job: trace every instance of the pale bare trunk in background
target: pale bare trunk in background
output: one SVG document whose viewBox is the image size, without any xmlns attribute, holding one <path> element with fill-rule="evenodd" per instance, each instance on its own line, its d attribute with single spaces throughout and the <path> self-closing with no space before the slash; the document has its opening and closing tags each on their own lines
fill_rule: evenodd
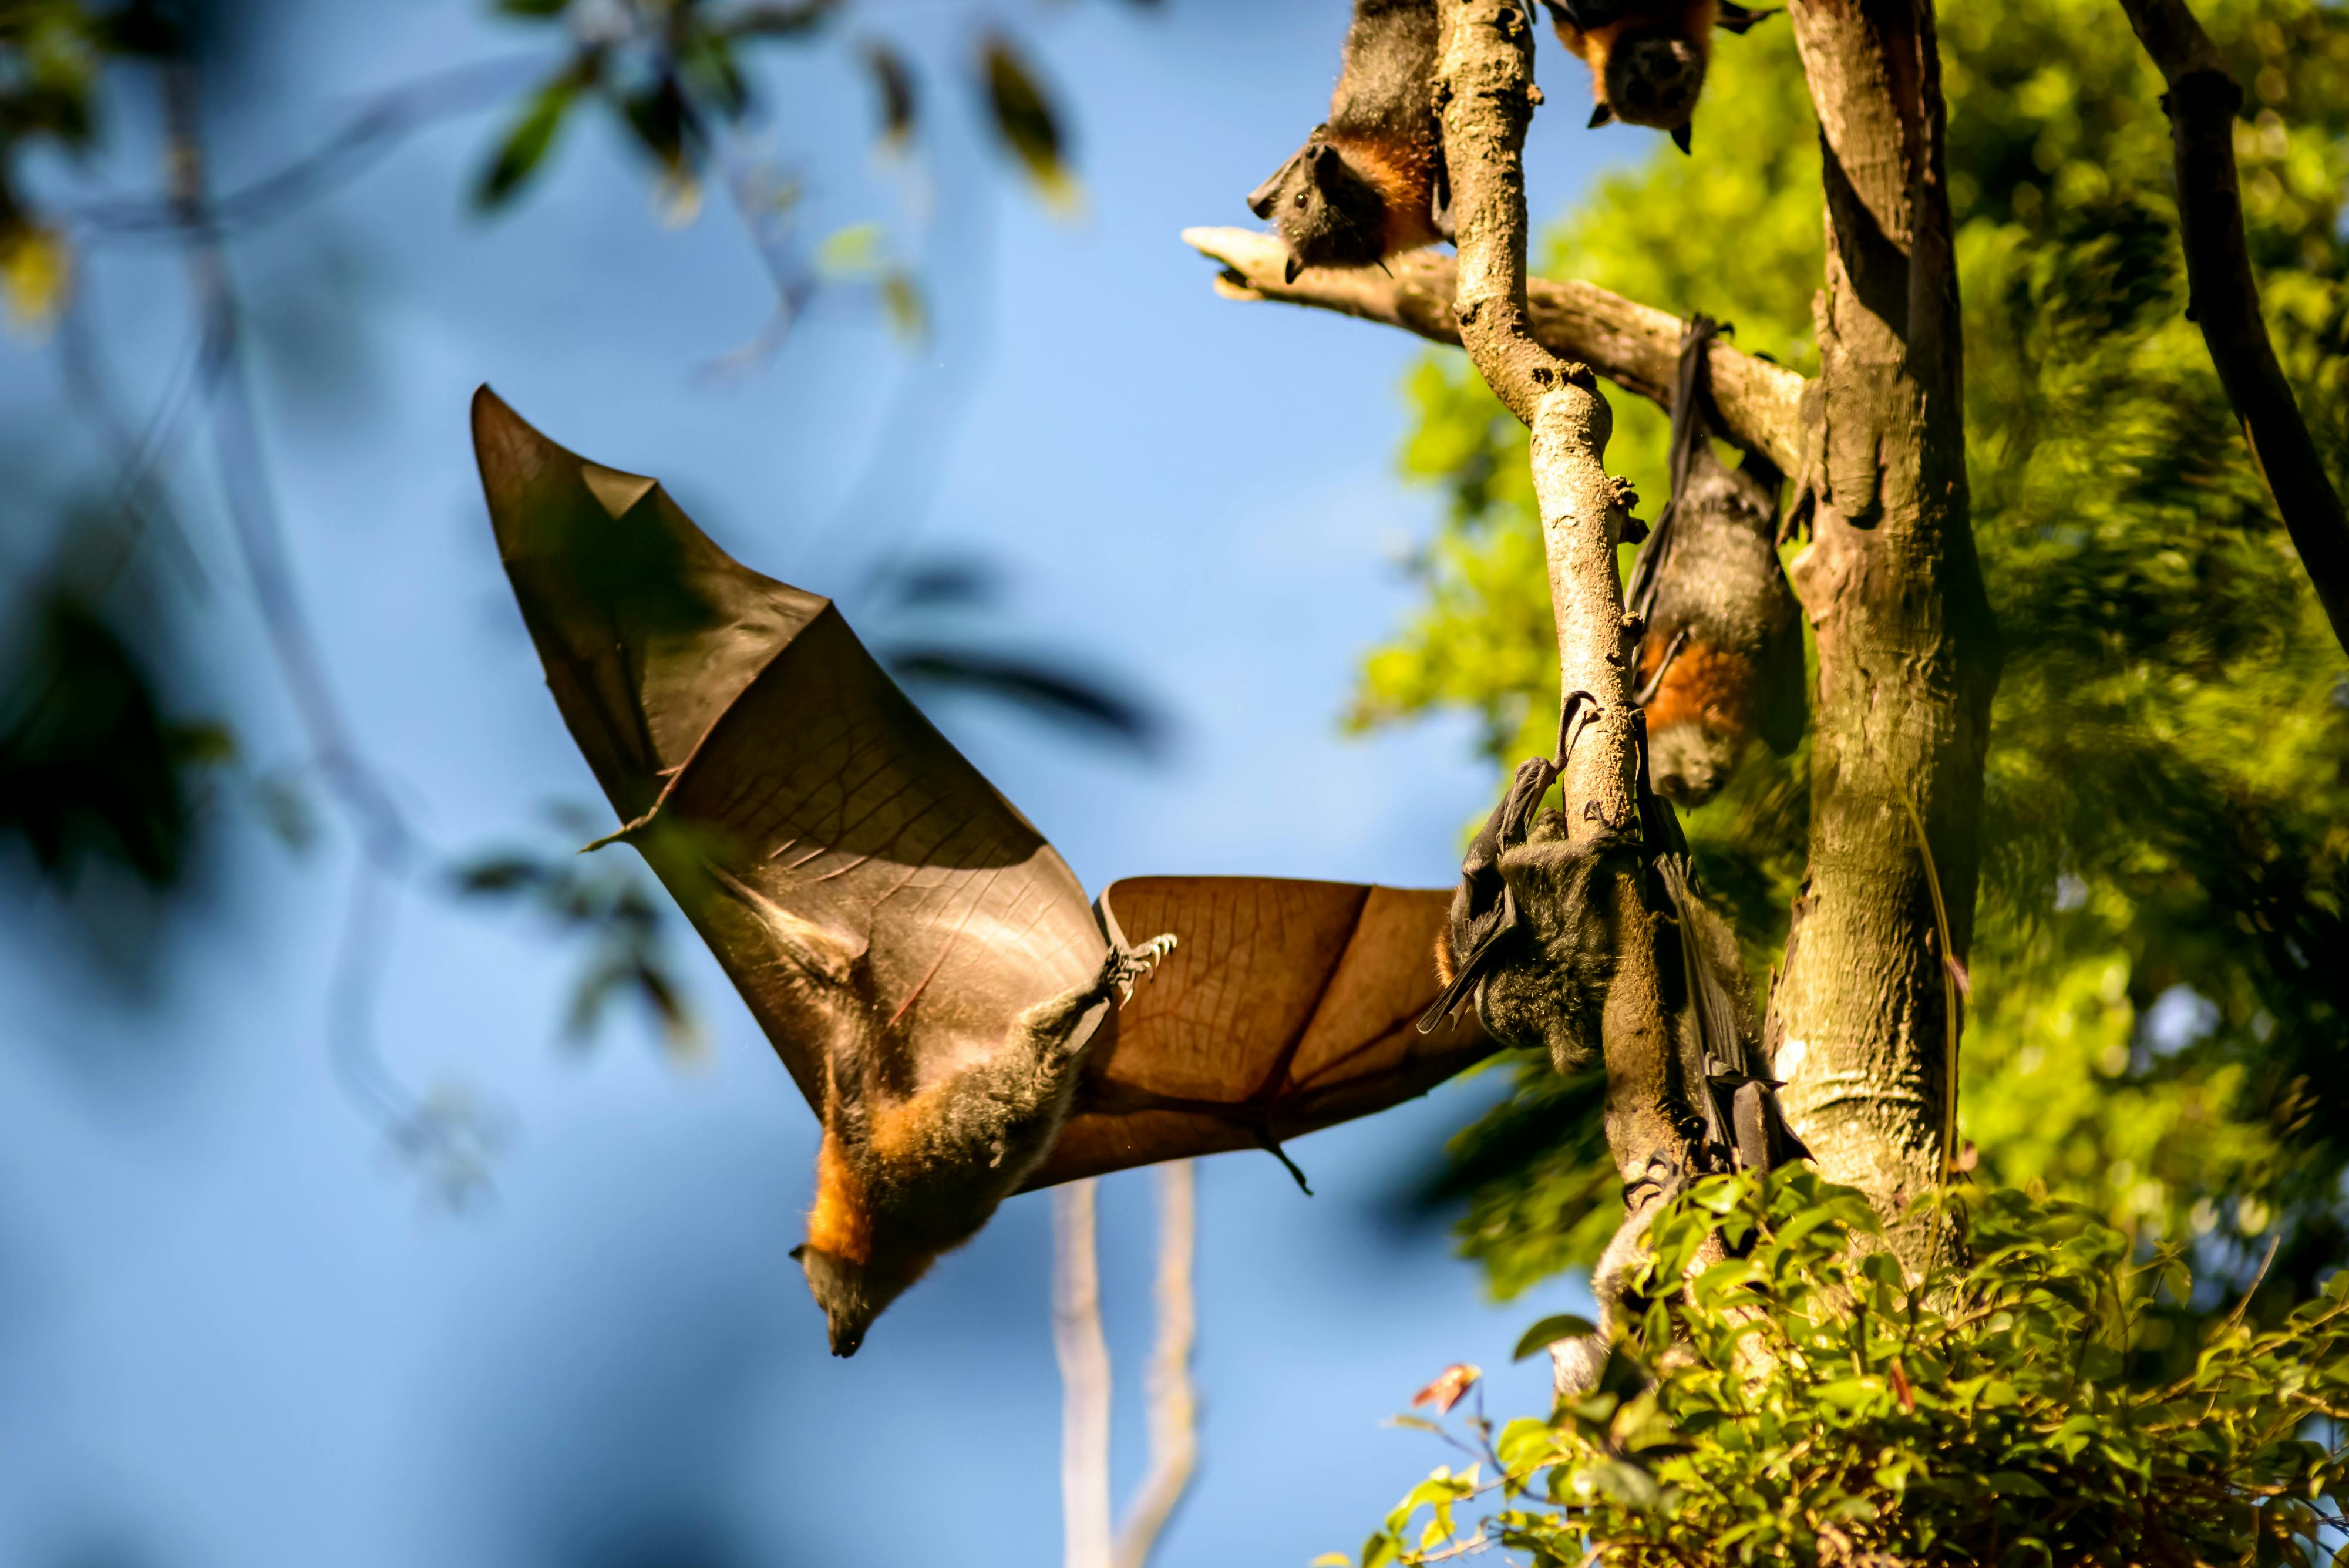
<svg viewBox="0 0 2349 1568">
<path fill-rule="evenodd" d="M 1100 1315 L 1096 1244 L 1096 1182 L 1090 1179 L 1058 1187 L 1052 1194 L 1054 1229 L 1053 1326 L 1056 1352 L 1064 1384 L 1061 1476 L 1066 1568 L 1112 1568 L 1111 1515 L 1108 1458 L 1111 1371 Z"/>
<path fill-rule="evenodd" d="M 1149 1411 L 1151 1469 L 1115 1542 L 1114 1568 L 1145 1568 L 1164 1527 L 1187 1488 L 1196 1459 L 1196 1404 L 1189 1370 L 1195 1331 L 1193 1268 L 1195 1242 L 1195 1174 L 1193 1161 L 1185 1160 L 1161 1166 L 1156 1172 L 1160 1208 L 1156 1291 L 1157 1334 L 1145 1385 Z"/>
<path fill-rule="evenodd" d="M 1088 1179 L 1054 1190 L 1055 1268 L 1053 1297 L 1055 1345 L 1064 1381 L 1062 1479 L 1067 1568 L 1145 1568 L 1194 1472 L 1196 1459 L 1195 1397 L 1189 1372 L 1195 1329 L 1195 1175 L 1192 1160 L 1158 1167 L 1159 1238 L 1155 1301 L 1157 1334 L 1146 1376 L 1151 1468 L 1112 1548 L 1109 1437 L 1112 1378 L 1099 1307 L 1095 1182 Z"/>
</svg>

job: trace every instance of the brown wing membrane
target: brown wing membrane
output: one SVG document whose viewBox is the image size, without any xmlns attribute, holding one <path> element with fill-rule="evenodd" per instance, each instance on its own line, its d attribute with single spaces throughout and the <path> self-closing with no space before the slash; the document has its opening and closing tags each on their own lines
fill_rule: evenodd
<svg viewBox="0 0 2349 1568">
<path fill-rule="evenodd" d="M 1071 1117 L 1030 1189 L 1147 1163 L 1236 1148 L 1277 1147 L 1285 1139 L 1382 1109 L 1424 1092 L 1496 1049 L 1467 1010 L 1429 1036 L 1417 1033 L 1416 1022 L 1440 991 L 1431 950 L 1448 913 L 1451 891 L 1268 878 L 1164 877 L 1118 880 L 1100 901 L 1112 933 L 1174 932 L 1180 944 L 1152 979 L 1136 986 L 1112 1035 L 1090 1064 Z"/>
<path fill-rule="evenodd" d="M 709 541 L 652 480 L 593 464 L 544 439 L 484 387 L 473 402 L 475 444 L 501 553 L 564 721 L 637 846 L 717 955 L 810 1102 L 822 1112 L 823 1049 L 843 1007 L 868 1008 L 902 1057 L 894 1069 L 909 1093 L 996 1048 L 1015 1014 L 1093 974 L 1107 949 L 1079 882 L 1052 847 L 926 721 L 865 651 L 831 603 L 741 567 Z"/>
</svg>

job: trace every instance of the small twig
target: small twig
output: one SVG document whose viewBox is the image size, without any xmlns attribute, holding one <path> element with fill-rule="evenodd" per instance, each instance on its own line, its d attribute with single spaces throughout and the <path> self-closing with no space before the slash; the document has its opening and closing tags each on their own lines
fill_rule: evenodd
<svg viewBox="0 0 2349 1568">
<path fill-rule="evenodd" d="M 1920 817 L 1905 786 L 1896 791 L 1915 833 L 1934 912 L 1945 1002 L 1945 1100 L 1942 1121 L 1943 1183 L 1955 1177 L 1960 1034 L 1959 1000 L 1947 908 L 1930 846 Z M 1936 1225 L 1937 1237 L 1945 1227 Z"/>
<path fill-rule="evenodd" d="M 319 147 L 264 176 L 212 201 L 204 213 L 192 214 L 176 196 L 160 202 L 143 199 L 104 202 L 67 212 L 66 218 L 93 239 L 140 238 L 193 241 L 273 223 L 369 168 L 407 136 L 443 118 L 474 111 L 494 102 L 528 74 L 544 69 L 551 61 L 543 52 L 471 62 L 372 97 Z"/>
<path fill-rule="evenodd" d="M 2259 471 L 2271 495 L 2338 640 L 2349 648 L 2349 522 L 2277 358 L 2263 318 L 2247 245 L 2233 146 L 2234 121 L 2243 101 L 2240 88 L 2185 0 L 2120 0 L 2129 22 L 2168 87 L 2161 101 L 2172 126 L 2179 224 L 2188 272 L 2190 318 L 2197 322 Z"/>
<path fill-rule="evenodd" d="M 2231 1327 L 2240 1323 L 2253 1296 L 2262 1282 L 2280 1248 L 2282 1234 L 2279 1231 L 2271 1234 L 2269 1248 L 2255 1275 L 2225 1321 L 2225 1326 Z"/>
</svg>

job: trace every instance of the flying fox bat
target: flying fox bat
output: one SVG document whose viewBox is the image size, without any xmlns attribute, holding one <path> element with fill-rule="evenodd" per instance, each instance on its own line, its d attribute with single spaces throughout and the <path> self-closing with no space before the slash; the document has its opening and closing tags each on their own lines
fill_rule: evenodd
<svg viewBox="0 0 2349 1568">
<path fill-rule="evenodd" d="M 918 711 L 862 646 L 831 602 L 743 568 L 706 537 L 653 480 L 589 462 L 545 439 L 484 388 L 473 400 L 473 436 L 498 546 L 560 711 L 635 845 L 715 953 L 824 1127 L 802 1263 L 838 1355 L 854 1355 L 877 1314 L 1015 1192 L 1143 1164 L 1251 1146 L 1280 1154 L 1283 1140 L 1418 1096 L 1494 1049 L 1473 1023 L 1425 1039 L 1410 1027 L 1438 985 L 1425 958 L 1448 901 L 1444 891 L 1251 877 L 1143 877 L 1114 882 L 1093 905 L 1052 846 Z"/>
<path fill-rule="evenodd" d="M 1615 119 L 1667 130 L 1683 153 L 1691 151 L 1691 119 L 1702 94 L 1712 52 L 1711 31 L 1716 27 L 1741 35 L 1772 13 L 1753 11 L 1733 0 L 1545 0 L 1560 42 L 1590 67 L 1595 107 L 1588 124 L 1594 129 Z"/>
<path fill-rule="evenodd" d="M 1601 1309 L 1598 1332 L 1552 1346 L 1560 1393 L 1588 1391 L 1603 1371 L 1616 1326 L 1624 1321 L 1630 1264 L 1654 1211 L 1693 1175 L 1734 1168 L 1767 1170 L 1811 1153 L 1787 1124 L 1776 1097 L 1734 934 L 1697 891 L 1687 843 L 1671 807 L 1651 787 L 1645 732 L 1640 732 L 1637 819 L 1629 827 L 1569 844 L 1564 815 L 1541 805 L 1571 754 L 1576 714 L 1589 700 L 1578 691 L 1564 703 L 1558 754 L 1522 762 L 1485 827 L 1472 842 L 1436 956 L 1445 988 L 1420 1023 L 1432 1031 L 1470 996 L 1484 1026 L 1505 1045 L 1546 1047 L 1562 1073 L 1588 1063 L 1600 1050 L 1599 1023 L 1624 936 L 1616 893 L 1622 873 L 1636 873 L 1635 896 L 1659 917 L 1657 957 L 1671 1045 L 1665 1078 L 1689 1109 L 1689 1160 L 1675 1150 L 1656 1150 L 1625 1186 L 1626 1219 L 1594 1270 L 1592 1289 Z"/>
<path fill-rule="evenodd" d="M 1702 314 L 1692 318 L 1683 335 L 1674 395 L 1671 459 L 1672 494 L 1634 562 L 1626 606 L 1646 624 L 1638 657 L 1651 766 L 1657 792 L 1682 806 L 1702 805 L 1724 786 L 1743 750 L 1757 734 L 1783 756 L 1800 742 L 1807 709 L 1800 611 L 1776 556 L 1775 535 L 1777 473 L 1754 458 L 1733 471 L 1720 461 L 1711 444 L 1718 425 L 1710 409 L 1708 345 L 1721 328 Z"/>
<path fill-rule="evenodd" d="M 1432 96 L 1439 31 L 1435 0 L 1356 0 L 1328 118 L 1274 174 L 1247 196 L 1248 208 L 1257 218 L 1273 220 L 1288 250 L 1287 277 L 1291 282 L 1305 266 L 1369 266 L 1398 253 L 1454 237 L 1446 163 Z"/>
</svg>

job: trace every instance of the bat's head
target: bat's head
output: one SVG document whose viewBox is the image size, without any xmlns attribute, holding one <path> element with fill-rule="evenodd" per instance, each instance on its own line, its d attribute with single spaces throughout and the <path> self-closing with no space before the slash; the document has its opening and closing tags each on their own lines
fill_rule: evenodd
<svg viewBox="0 0 2349 1568">
<path fill-rule="evenodd" d="M 1306 266 L 1363 266 L 1379 263 L 1385 250 L 1389 216 L 1386 198 L 1326 136 L 1326 128 L 1318 128 L 1287 164 L 1249 196 L 1249 208 L 1257 216 L 1273 221 L 1288 251 L 1286 277 L 1292 282 Z"/>
<path fill-rule="evenodd" d="M 1701 95 L 1708 66 L 1702 44 L 1671 30 L 1649 30 L 1618 38 L 1608 55 L 1604 76 L 1607 103 L 1615 117 L 1633 124 L 1674 130 L 1687 125 Z"/>
<path fill-rule="evenodd" d="M 1681 808 L 1693 808 L 1711 801 L 1726 784 L 1745 738 L 1729 727 L 1692 717 L 1682 722 L 1649 730 L 1649 764 L 1651 780 L 1655 792 Z"/>
<path fill-rule="evenodd" d="M 875 1318 L 920 1276 L 923 1267 L 895 1268 L 874 1262 L 858 1262 L 809 1243 L 793 1250 L 792 1256 L 802 1263 L 813 1298 L 826 1316 L 832 1354 L 841 1357 L 856 1354 Z"/>
</svg>

